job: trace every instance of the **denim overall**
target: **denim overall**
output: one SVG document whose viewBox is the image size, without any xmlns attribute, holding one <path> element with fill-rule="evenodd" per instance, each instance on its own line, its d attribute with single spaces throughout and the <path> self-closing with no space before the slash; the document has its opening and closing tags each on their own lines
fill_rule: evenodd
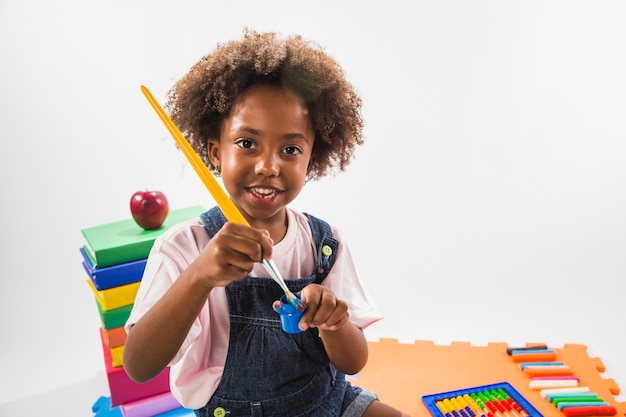
<svg viewBox="0 0 626 417">
<path fill-rule="evenodd" d="M 268 277 L 253 277 L 249 275 L 245 279 L 231 283 L 225 288 L 229 308 L 230 322 L 230 337 L 223 375 L 216 391 L 205 407 L 195 411 L 196 415 L 202 417 L 238 417 L 243 416 L 258 417 L 338 417 L 363 390 L 350 385 L 344 374 L 335 369 L 329 360 L 316 328 L 295 334 L 288 334 L 282 330 L 278 314 L 273 310 L 272 305 L 283 293 L 278 284 Z M 332 238 L 332 231 L 327 223 L 307 214 L 310 221 L 318 256 L 316 271 L 310 276 L 298 279 L 285 279 L 291 292 L 298 292 L 311 283 L 321 283 L 334 263 L 338 242 Z M 216 207 L 200 216 L 210 236 L 214 236 L 227 221 L 220 209 Z M 329 256 L 322 254 L 323 246 L 329 246 L 333 251 L 324 250 Z"/>
</svg>

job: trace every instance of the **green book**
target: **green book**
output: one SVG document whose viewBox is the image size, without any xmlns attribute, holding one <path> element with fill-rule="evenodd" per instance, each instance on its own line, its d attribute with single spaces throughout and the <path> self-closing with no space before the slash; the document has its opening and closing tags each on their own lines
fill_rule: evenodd
<svg viewBox="0 0 626 417">
<path fill-rule="evenodd" d="M 159 229 L 145 230 L 138 225 L 132 218 L 87 228 L 81 230 L 85 241 L 84 249 L 95 268 L 102 268 L 147 258 L 155 239 L 161 235 L 172 226 L 178 223 L 197 217 L 207 209 L 201 206 L 192 207 L 174 210 L 170 210 L 163 224 Z"/>
<path fill-rule="evenodd" d="M 101 320 L 103 329 L 107 330 L 112 329 L 117 327 L 121 327 L 125 325 L 128 319 L 133 308 L 134 304 L 129 305 L 106 311 L 102 307 L 97 298 L 96 303 Z"/>
</svg>

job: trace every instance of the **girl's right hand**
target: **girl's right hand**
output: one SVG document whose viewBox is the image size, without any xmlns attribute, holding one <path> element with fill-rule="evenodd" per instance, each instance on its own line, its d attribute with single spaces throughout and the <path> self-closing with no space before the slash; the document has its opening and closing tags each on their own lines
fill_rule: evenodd
<svg viewBox="0 0 626 417">
<path fill-rule="evenodd" d="M 255 262 L 262 262 L 263 258 L 270 259 L 272 252 L 272 242 L 268 230 L 261 230 L 228 221 L 210 241 L 189 267 L 200 282 L 209 288 L 225 286 L 231 282 L 245 278 L 252 269 Z"/>
</svg>

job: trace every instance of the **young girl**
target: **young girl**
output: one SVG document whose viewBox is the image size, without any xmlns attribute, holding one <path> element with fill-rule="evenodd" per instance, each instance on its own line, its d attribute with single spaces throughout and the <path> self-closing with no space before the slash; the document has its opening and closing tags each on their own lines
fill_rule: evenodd
<svg viewBox="0 0 626 417">
<path fill-rule="evenodd" d="M 171 391 L 183 406 L 194 409 L 197 416 L 264 416 L 285 417 L 308 416 L 403 416 L 400 412 L 378 400 L 375 394 L 351 385 L 344 375 L 360 372 L 367 360 L 368 348 L 362 329 L 382 318 L 360 281 L 340 231 L 318 218 L 287 208 L 308 181 L 345 168 L 362 139 L 361 101 L 336 62 L 318 47 L 297 36 L 280 38 L 277 34 L 246 31 L 242 39 L 222 44 L 196 64 L 170 91 L 167 106 L 172 118 L 214 174 L 221 176 L 229 196 L 251 226 L 227 222 L 218 207 L 196 219 L 173 227 L 157 239 L 150 254 L 133 309 L 126 326 L 128 334 L 123 360 L 126 373 L 137 382 L 148 381 L 170 365 Z M 306 307 L 299 324 L 299 334 L 282 331 L 276 302 L 283 292 L 258 262 L 273 258 L 292 292 L 299 294 Z"/>
</svg>

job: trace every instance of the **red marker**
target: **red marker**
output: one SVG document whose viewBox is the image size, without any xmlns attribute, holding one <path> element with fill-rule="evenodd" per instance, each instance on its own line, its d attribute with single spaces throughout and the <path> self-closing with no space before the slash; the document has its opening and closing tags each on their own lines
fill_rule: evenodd
<svg viewBox="0 0 626 417">
<path fill-rule="evenodd" d="M 607 405 L 603 406 L 591 406 L 571 407 L 567 407 L 562 410 L 562 413 L 567 417 L 595 416 L 613 416 L 617 414 L 617 410 L 614 406 Z"/>
</svg>

